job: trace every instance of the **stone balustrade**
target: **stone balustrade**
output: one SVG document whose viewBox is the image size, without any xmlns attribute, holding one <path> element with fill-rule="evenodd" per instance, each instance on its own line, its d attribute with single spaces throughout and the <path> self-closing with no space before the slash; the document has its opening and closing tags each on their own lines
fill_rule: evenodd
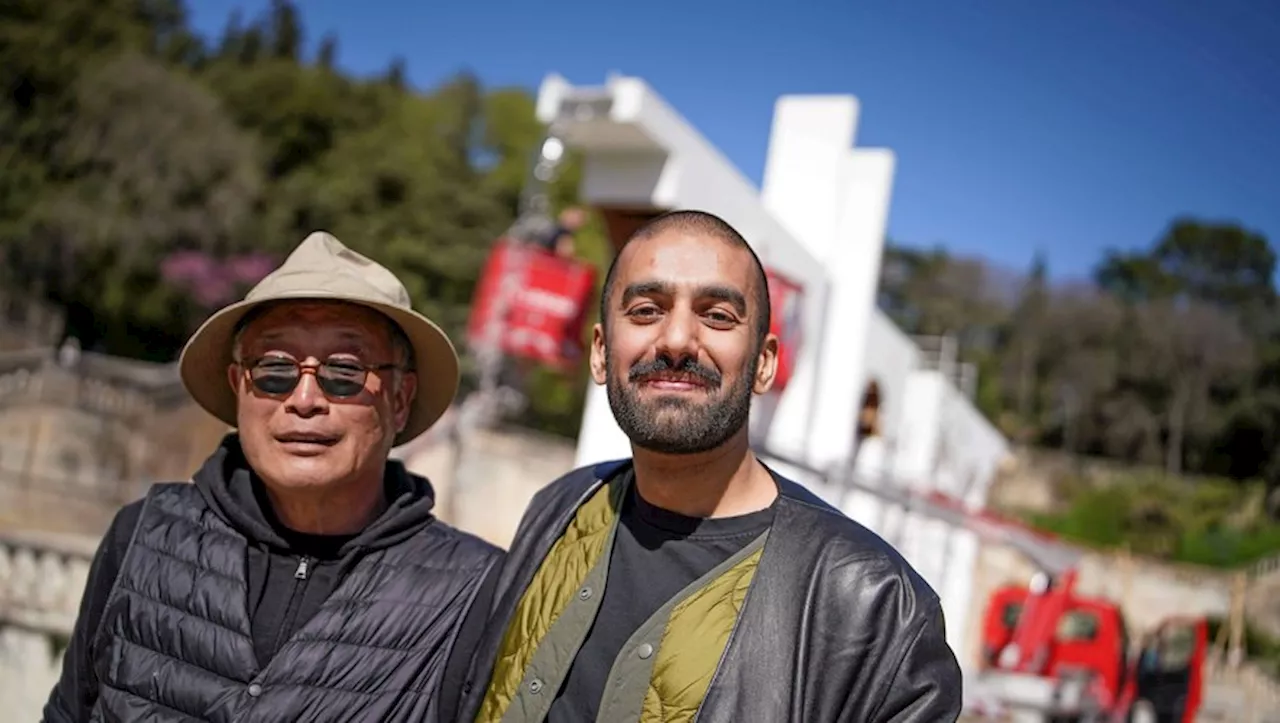
<svg viewBox="0 0 1280 723">
<path fill-rule="evenodd" d="M 1252 565 L 1249 571 L 1251 578 L 1269 583 L 1280 583 L 1280 555 L 1276 555 L 1256 562 Z"/>
<path fill-rule="evenodd" d="M 73 628 L 93 555 L 98 541 L 88 536 L 57 536 L 20 532 L 0 532 L 0 626 L 13 626 L 53 636 L 68 637 Z"/>
<path fill-rule="evenodd" d="M 1203 708 L 1200 719 L 1210 721 L 1221 721 L 1233 723 L 1280 723 L 1280 684 L 1257 668 L 1247 663 L 1233 666 L 1212 657 L 1205 664 L 1205 686 Z"/>
</svg>

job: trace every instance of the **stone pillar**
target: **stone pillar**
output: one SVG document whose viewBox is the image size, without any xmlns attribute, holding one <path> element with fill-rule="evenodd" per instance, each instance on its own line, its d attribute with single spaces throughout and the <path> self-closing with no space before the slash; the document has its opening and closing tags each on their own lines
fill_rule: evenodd
<svg viewBox="0 0 1280 723">
<path fill-rule="evenodd" d="M 16 723 L 41 721 L 42 710 L 60 674 L 62 659 L 61 651 L 55 652 L 54 640 L 47 634 L 0 623 L 0 710 L 4 711 L 3 718 Z"/>
</svg>

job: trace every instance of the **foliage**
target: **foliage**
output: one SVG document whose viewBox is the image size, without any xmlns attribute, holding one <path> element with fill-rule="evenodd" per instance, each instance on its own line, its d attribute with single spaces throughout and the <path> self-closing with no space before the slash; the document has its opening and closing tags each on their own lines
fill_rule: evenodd
<svg viewBox="0 0 1280 723">
<path fill-rule="evenodd" d="M 0 284 L 62 305 L 70 331 L 89 349 L 168 361 L 211 306 L 252 280 L 242 273 L 286 252 L 308 232 L 322 227 L 383 262 L 403 277 L 416 304 L 459 340 L 478 271 L 494 237 L 515 219 L 530 160 L 543 133 L 529 92 L 516 88 L 488 88 L 464 69 L 435 89 L 412 88 L 399 58 L 371 78 L 341 72 L 339 38 L 309 39 L 297 2 L 273 0 L 259 17 L 232 16 L 219 37 L 201 37 L 189 29 L 182 0 L 13 0 L 0 6 L 0 132 Z M 1280 479 L 1280 323 L 1274 313 L 1276 257 L 1266 238 L 1237 224 L 1178 217 L 1148 249 L 1107 253 L 1091 283 L 1052 284 L 1044 256 L 1026 274 L 1005 272 L 980 259 L 896 246 L 887 254 L 879 297 L 886 311 L 911 334 L 954 334 L 966 360 L 981 370 L 976 401 L 1009 434 L 1024 442 L 1163 466 L 1167 473 L 1221 474 L 1236 479 Z M 522 422 L 574 435 L 585 388 L 585 365 L 568 373 L 534 372 L 529 377 L 534 405 Z M 603 267 L 609 257 L 598 221 L 578 237 L 579 252 Z M 571 162 L 553 193 L 556 209 L 573 202 L 579 166 Z"/>
<path fill-rule="evenodd" d="M 1056 447 L 1071 454 L 1100 456 L 1159 470 L 1096 487 L 1079 486 L 1058 513 L 1038 516 L 1034 521 L 1071 539 L 1106 547 L 1128 546 L 1135 551 L 1200 564 L 1228 566 L 1280 551 L 1280 528 L 1261 512 L 1270 505 L 1273 518 L 1280 509 L 1280 332 L 1276 324 L 1275 253 L 1264 236 L 1237 225 L 1176 218 L 1150 248 L 1105 254 L 1090 282 L 1050 283 L 1045 258 L 1038 255 L 1027 274 L 1003 273 L 978 259 L 956 258 L 943 251 L 890 246 L 881 281 L 881 306 L 911 334 L 952 334 L 960 344 L 962 359 L 977 365 L 981 373 L 976 402 L 1008 434 L 1022 444 Z"/>
<path fill-rule="evenodd" d="M 312 51 L 298 7 L 288 0 L 274 0 L 260 18 L 230 17 L 221 37 L 204 39 L 189 30 L 180 0 L 68 0 L 56 3 L 23 0 L 0 7 L 0 80 L 14 92 L 0 99 L 0 154 L 7 172 L 0 177 L 0 283 L 66 307 L 69 331 L 88 349 L 161 361 L 173 359 L 189 332 L 216 306 L 239 294 L 308 233 L 323 228 L 393 269 L 406 283 L 416 307 L 438 321 L 465 351 L 462 332 L 479 270 L 494 239 L 514 220 L 530 159 L 545 130 L 534 117 L 534 100 L 525 89 L 487 88 L 465 71 L 428 93 L 406 86 L 404 63 L 394 60 L 380 77 L 358 79 L 337 70 L 338 39 L 325 36 Z M 535 396 L 524 422 L 569 435 L 577 434 L 586 368 L 566 374 L 539 372 L 530 380 Z M 575 202 L 578 168 L 572 162 L 552 193 L 557 207 Z M 596 228 L 581 235 L 578 248 L 594 262 L 604 259 L 603 235 Z"/>
<path fill-rule="evenodd" d="M 962 359 L 977 364 L 984 376 L 979 385 L 979 405 L 1017 441 L 1162 467 L 1171 478 L 1185 473 L 1280 482 L 1280 330 L 1275 322 L 1275 254 L 1265 237 L 1237 225 L 1179 218 L 1146 250 L 1106 253 L 1091 282 L 1050 283 L 1045 258 L 1039 255 L 1027 274 L 1005 273 L 978 259 L 956 258 L 940 250 L 925 251 L 892 245 L 881 278 L 881 306 L 911 334 L 952 334 L 960 344 Z"/>
<path fill-rule="evenodd" d="M 1257 483 L 1245 484 L 1222 478 L 1200 478 L 1171 481 L 1158 472 L 1123 474 L 1092 484 L 1080 480 L 1064 485 L 1061 491 L 1066 497 L 1057 512 L 1028 515 L 1030 523 L 1083 544 L 1105 548 L 1126 548 L 1137 554 L 1214 567 L 1237 567 L 1280 551 L 1280 526 L 1274 525 L 1262 512 L 1263 485 Z"/>
</svg>

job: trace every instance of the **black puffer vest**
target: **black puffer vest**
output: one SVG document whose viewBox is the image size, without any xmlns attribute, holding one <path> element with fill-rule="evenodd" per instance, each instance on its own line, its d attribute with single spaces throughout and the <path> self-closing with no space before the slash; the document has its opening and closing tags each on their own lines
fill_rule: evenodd
<svg viewBox="0 0 1280 723">
<path fill-rule="evenodd" d="M 334 722 L 434 721 L 442 671 L 459 624 L 497 552 L 485 542 L 435 523 L 405 540 L 354 560 L 348 573 L 320 609 L 261 670 L 254 656 L 246 591 L 246 539 L 212 511 L 193 484 L 156 485 L 150 493 L 99 627 L 99 696 L 91 721 Z"/>
</svg>

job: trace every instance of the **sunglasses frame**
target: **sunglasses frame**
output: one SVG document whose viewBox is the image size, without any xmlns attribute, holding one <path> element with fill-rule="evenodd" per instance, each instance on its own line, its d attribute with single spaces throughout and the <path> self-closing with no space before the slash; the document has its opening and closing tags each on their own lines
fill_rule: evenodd
<svg viewBox="0 0 1280 723">
<path fill-rule="evenodd" d="M 339 362 L 332 359 L 311 363 L 305 363 L 288 356 L 269 354 L 237 362 L 252 387 L 258 392 L 274 397 L 285 397 L 292 394 L 308 371 L 315 375 L 317 384 L 326 397 L 337 399 L 351 399 L 358 396 L 365 388 L 369 373 L 393 370 L 404 370 L 401 366 L 393 363 L 375 364 L 365 364 L 355 360 L 344 359 Z M 259 383 L 262 377 L 254 377 L 254 369 L 267 360 L 291 365 L 298 371 L 293 383 L 287 390 L 275 391 L 264 389 Z M 322 375 L 321 371 L 325 366 L 340 364 L 353 370 L 359 368 L 363 373 L 358 382 L 359 389 L 351 394 L 343 394 L 332 390 L 325 385 L 330 382 L 351 383 L 356 384 L 356 380 L 336 379 Z"/>
</svg>

